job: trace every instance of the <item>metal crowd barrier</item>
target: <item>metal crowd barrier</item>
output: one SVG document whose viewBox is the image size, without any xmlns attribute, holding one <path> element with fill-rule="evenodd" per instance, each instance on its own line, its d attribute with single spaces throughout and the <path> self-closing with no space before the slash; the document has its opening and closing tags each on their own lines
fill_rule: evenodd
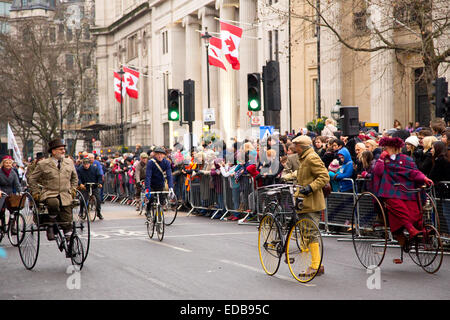
<svg viewBox="0 0 450 320">
<path fill-rule="evenodd" d="M 260 188 L 255 188 L 255 181 L 250 175 L 244 174 L 240 177 L 238 185 L 231 180 L 235 177 L 224 177 L 220 175 L 213 176 L 208 172 L 200 172 L 191 177 L 186 184 L 187 175 L 178 170 L 174 177 L 174 190 L 177 196 L 180 207 L 184 206 L 189 209 L 188 216 L 195 211 L 209 214 L 212 218 L 218 217 L 222 220 L 227 216 L 233 213 L 242 214 L 238 224 L 258 224 L 266 204 L 271 201 L 273 196 L 268 195 L 267 191 L 278 185 L 267 186 Z M 367 190 L 360 180 L 344 179 L 352 184 L 352 192 L 331 192 L 326 199 L 326 208 L 322 215 L 321 224 L 324 230 L 324 236 L 333 236 L 333 227 L 344 228 L 344 232 L 350 230 L 354 206 L 357 198 L 362 192 Z M 125 173 L 118 173 L 106 172 L 104 179 L 104 188 L 105 200 L 133 205 L 134 195 L 127 186 Z M 442 181 L 438 187 L 439 193 L 433 192 L 433 197 L 439 213 L 440 231 L 443 239 L 450 240 L 450 181 Z M 357 207 L 358 217 L 363 219 L 373 213 L 373 203 L 369 201 L 361 201 Z M 281 200 L 282 210 L 291 210 L 293 205 L 292 196 L 285 194 Z M 256 218 L 250 222 L 249 217 Z"/>
</svg>

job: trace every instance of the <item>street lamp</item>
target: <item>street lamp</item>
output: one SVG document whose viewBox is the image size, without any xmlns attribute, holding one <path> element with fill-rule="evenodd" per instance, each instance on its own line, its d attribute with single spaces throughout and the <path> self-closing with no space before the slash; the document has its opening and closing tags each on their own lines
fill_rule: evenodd
<svg viewBox="0 0 450 320">
<path fill-rule="evenodd" d="M 65 95 L 61 92 L 60 92 L 56 95 L 59 97 L 60 101 L 60 138 L 63 139 L 64 139 L 63 121 L 62 101 L 62 96 Z"/>
<path fill-rule="evenodd" d="M 120 128 L 120 146 L 123 147 L 124 145 L 124 134 L 123 115 L 123 93 L 122 95 L 123 89 L 123 76 L 125 73 L 122 68 L 122 65 L 119 70 L 118 73 L 120 77 L 120 96 L 121 94 L 120 103 L 120 115 L 121 119 Z"/>
<path fill-rule="evenodd" d="M 208 33 L 207 28 L 206 26 L 205 28 L 205 32 L 202 36 L 201 38 L 205 40 L 206 56 L 207 76 L 207 86 L 208 106 L 208 110 L 210 107 L 210 80 L 209 61 L 209 50 L 210 38 L 212 37 L 211 34 Z"/>
<path fill-rule="evenodd" d="M 336 103 L 331 109 L 331 116 L 335 121 L 339 121 L 340 117 L 340 113 L 341 103 L 339 99 L 338 99 Z"/>
</svg>

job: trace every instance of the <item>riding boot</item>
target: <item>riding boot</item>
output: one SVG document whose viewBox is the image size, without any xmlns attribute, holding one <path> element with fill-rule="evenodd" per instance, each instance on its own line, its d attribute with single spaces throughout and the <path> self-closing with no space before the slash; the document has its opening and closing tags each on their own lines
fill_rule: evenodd
<svg viewBox="0 0 450 320">
<path fill-rule="evenodd" d="M 49 225 L 47 227 L 47 237 L 48 241 L 52 241 L 55 240 L 54 227 L 55 222 L 56 224 L 56 217 L 53 217 L 49 216 L 48 221 Z"/>
</svg>

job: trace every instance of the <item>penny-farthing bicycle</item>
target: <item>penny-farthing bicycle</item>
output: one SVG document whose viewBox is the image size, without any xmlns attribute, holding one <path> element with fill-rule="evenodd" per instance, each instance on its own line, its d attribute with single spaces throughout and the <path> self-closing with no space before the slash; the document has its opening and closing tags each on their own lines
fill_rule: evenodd
<svg viewBox="0 0 450 320">
<path fill-rule="evenodd" d="M 72 212 L 73 220 L 71 224 L 72 232 L 69 240 L 66 239 L 61 228 L 63 224 L 62 222 L 50 222 L 48 216 L 47 207 L 42 203 L 36 204 L 31 194 L 27 192 L 22 195 L 20 208 L 21 207 L 20 213 L 24 218 L 18 221 L 18 228 L 17 237 L 22 240 L 19 245 L 19 252 L 22 262 L 26 269 L 30 270 L 35 267 L 39 254 L 41 237 L 41 233 L 46 231 L 49 228 L 53 228 L 55 236 L 56 243 L 59 250 L 66 253 L 66 257 L 71 259 L 71 263 L 76 266 L 81 270 L 88 255 L 90 244 L 90 223 L 89 219 L 86 215 L 80 214 L 80 203 L 86 203 L 82 194 L 77 190 L 76 197 L 72 203 Z"/>
</svg>

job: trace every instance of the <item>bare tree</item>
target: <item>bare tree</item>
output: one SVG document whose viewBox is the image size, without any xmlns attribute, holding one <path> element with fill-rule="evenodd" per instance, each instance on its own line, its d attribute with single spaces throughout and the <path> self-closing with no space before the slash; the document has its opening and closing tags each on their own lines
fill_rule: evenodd
<svg viewBox="0 0 450 320">
<path fill-rule="evenodd" d="M 64 93 L 64 105 L 62 111 L 62 119 L 67 119 L 67 126 L 80 121 L 83 110 L 90 102 L 95 94 L 95 71 L 90 63 L 94 50 L 94 42 L 86 36 L 86 21 L 77 29 L 68 29 L 64 19 L 55 20 L 39 19 L 31 19 L 18 21 L 13 32 L 9 34 L 0 34 L 0 59 L 7 62 L 0 71 L 0 98 L 4 103 L 2 112 L 23 141 L 24 146 L 31 135 L 40 139 L 44 146 L 59 134 L 61 120 L 60 99 L 58 93 Z M 62 12 L 60 16 L 65 17 Z"/>
<path fill-rule="evenodd" d="M 443 71 L 447 70 L 450 60 L 450 7 L 447 0 L 353 0 L 349 1 L 337 0 L 291 0 L 290 12 L 271 5 L 270 9 L 283 16 L 288 16 L 292 19 L 300 19 L 306 22 L 331 31 L 340 43 L 347 48 L 355 52 L 364 52 L 371 53 L 391 50 L 398 54 L 412 55 L 419 57 L 423 64 L 423 72 L 420 78 L 426 82 L 429 101 L 433 100 L 432 94 L 434 87 L 432 83 L 438 76 L 439 70 Z M 435 118 L 435 107 L 430 103 L 430 113 L 431 119 Z"/>
</svg>

